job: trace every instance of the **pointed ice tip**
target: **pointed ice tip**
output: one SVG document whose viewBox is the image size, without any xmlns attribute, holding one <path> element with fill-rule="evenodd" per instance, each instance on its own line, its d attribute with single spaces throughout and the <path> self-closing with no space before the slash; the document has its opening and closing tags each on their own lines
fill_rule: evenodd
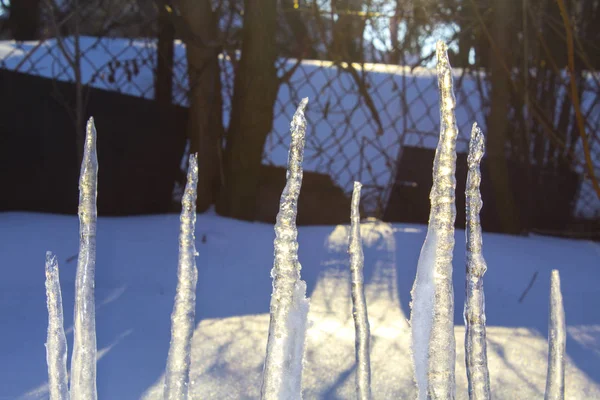
<svg viewBox="0 0 600 400">
<path fill-rule="evenodd" d="M 304 97 L 300 102 L 297 109 L 297 112 L 304 112 L 306 106 L 308 102 L 308 97 Z"/>
<path fill-rule="evenodd" d="M 51 251 L 47 251 L 46 254 L 46 266 L 49 271 L 51 271 L 57 268 L 58 266 L 57 257 Z"/>
<path fill-rule="evenodd" d="M 361 191 L 362 185 L 359 181 L 355 181 L 351 200 L 351 217 L 354 217 L 359 218 L 359 207 L 361 196 Z"/>
<path fill-rule="evenodd" d="M 198 178 L 198 153 L 194 153 L 189 155 L 189 163 L 188 167 L 187 176 L 186 191 L 188 190 L 188 186 L 195 194 Z"/>
<path fill-rule="evenodd" d="M 447 49 L 448 49 L 447 45 L 444 41 L 440 40 L 439 39 L 436 43 L 436 53 L 438 60 L 438 62 L 444 58 L 447 59 Z"/>
<path fill-rule="evenodd" d="M 551 287 L 554 288 L 560 288 L 560 275 L 558 270 L 554 269 L 551 273 Z"/>
<path fill-rule="evenodd" d="M 198 153 L 194 153 L 189 155 L 189 166 L 188 170 L 197 170 L 198 168 Z"/>
<path fill-rule="evenodd" d="M 480 163 L 485 151 L 485 142 L 483 134 L 481 130 L 475 121 L 472 128 L 471 135 L 469 144 L 468 163 L 469 168 L 476 168 Z"/>
<path fill-rule="evenodd" d="M 90 117 L 87 123 L 86 128 L 86 133 L 84 149 L 84 157 L 83 164 L 90 162 L 95 162 L 96 156 L 96 138 L 97 134 L 95 126 L 93 117 Z"/>
</svg>

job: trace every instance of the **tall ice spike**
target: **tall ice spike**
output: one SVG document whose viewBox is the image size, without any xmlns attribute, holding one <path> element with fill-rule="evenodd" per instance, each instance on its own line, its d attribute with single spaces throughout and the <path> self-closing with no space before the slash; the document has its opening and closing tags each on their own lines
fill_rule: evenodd
<svg viewBox="0 0 600 400">
<path fill-rule="evenodd" d="M 454 111 L 456 102 L 453 94 L 452 73 L 447 54 L 447 45 L 439 40 L 436 48 L 438 81 L 440 101 L 440 137 L 435 154 L 433 169 L 433 184 L 430 194 L 431 205 L 427 235 L 420 254 L 415 281 L 411 293 L 412 297 L 411 312 L 412 349 L 419 400 L 428 398 L 439 399 L 455 399 L 455 344 L 453 319 L 454 313 L 454 306 L 452 276 L 452 263 L 454 243 L 454 224 L 456 216 L 455 196 L 456 140 L 458 132 Z"/>
<path fill-rule="evenodd" d="M 359 202 L 360 204 L 361 183 L 355 181 L 351 205 L 351 227 L 349 241 L 350 267 L 351 273 L 351 284 L 353 308 L 353 314 L 355 325 L 355 348 L 357 368 L 356 377 L 356 391 L 358 400 L 367 400 L 371 399 L 371 380 L 370 357 L 370 332 L 367 308 L 364 291 L 364 280 L 363 275 L 364 261 L 364 257 L 361 240 Z"/>
<path fill-rule="evenodd" d="M 467 248 L 466 259 L 466 296 L 464 308 L 464 317 L 466 329 L 465 338 L 465 358 L 467 371 L 469 398 L 473 400 L 487 400 L 491 399 L 486 342 L 486 329 L 485 302 L 483 284 L 483 276 L 488 268 L 482 253 L 482 230 L 480 220 L 480 212 L 483 204 L 480 191 L 481 174 L 480 169 L 480 163 L 485 150 L 483 133 L 475 122 L 472 128 L 468 158 L 468 171 L 466 187 L 466 244 Z"/>
<path fill-rule="evenodd" d="M 80 223 L 80 240 L 75 287 L 74 336 L 73 354 L 71 364 L 71 377 L 70 392 L 72 400 L 97 400 L 96 379 L 96 356 L 97 350 L 95 320 L 95 293 L 96 234 L 97 212 L 96 204 L 97 194 L 97 182 L 98 164 L 96 150 L 96 131 L 93 118 L 90 118 L 87 123 L 83 157 L 79 183 L 79 207 L 78 212 Z"/>
<path fill-rule="evenodd" d="M 45 271 L 46 279 L 45 283 L 46 291 L 48 314 L 48 327 L 46 347 L 46 354 L 48 370 L 48 378 L 49 396 L 50 400 L 69 400 L 67 368 L 67 345 L 64 326 L 62 298 L 59 275 L 58 263 L 55 255 L 48 251 L 46 255 Z"/>
<path fill-rule="evenodd" d="M 305 140 L 306 124 L 304 112 L 308 99 L 304 98 L 300 103 L 291 121 L 291 141 L 288 159 L 287 181 L 281 197 L 275 228 L 274 253 L 274 266 L 271 272 L 273 279 L 273 289 L 270 307 L 270 322 L 266 356 L 265 360 L 261 390 L 261 399 L 266 400 L 293 399 L 301 399 L 301 379 L 307 318 L 309 303 L 306 297 L 306 283 L 300 279 L 301 266 L 298 260 L 298 249 L 296 221 L 298 200 L 303 176 L 302 164 Z"/>
<path fill-rule="evenodd" d="M 196 201 L 197 195 L 198 169 L 197 154 L 191 154 L 189 160 L 189 164 L 186 185 L 182 200 L 182 209 L 180 219 L 179 254 L 178 267 L 178 280 L 173 311 L 171 317 L 171 339 L 165 375 L 164 394 L 164 400 L 179 400 L 188 398 L 189 382 L 189 375 L 191 360 L 191 342 L 195 326 L 196 289 L 198 274 L 195 257 L 197 256 L 195 245 Z"/>
<path fill-rule="evenodd" d="M 549 349 L 548 356 L 548 365 L 545 400 L 563 400 L 565 388 L 565 363 L 566 341 L 566 325 L 559 271 L 554 269 L 551 273 L 551 279 L 549 313 L 548 342 Z"/>
</svg>

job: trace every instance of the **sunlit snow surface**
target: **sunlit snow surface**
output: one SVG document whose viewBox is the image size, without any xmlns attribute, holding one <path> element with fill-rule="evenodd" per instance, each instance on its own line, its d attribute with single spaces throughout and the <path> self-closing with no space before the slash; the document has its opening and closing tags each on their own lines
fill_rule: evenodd
<svg viewBox="0 0 600 400">
<path fill-rule="evenodd" d="M 484 234 L 486 260 L 489 268 L 485 276 L 488 354 L 493 399 L 543 399 L 546 379 L 549 282 L 551 269 L 560 269 L 567 325 L 566 398 L 575 400 L 600 398 L 600 287 L 600 244 L 538 237 L 524 238 Z M 98 359 L 97 379 L 99 399 L 161 399 L 163 377 L 170 336 L 170 316 L 177 279 L 179 215 L 127 218 L 100 218 L 98 225 L 96 288 Z M 192 347 L 191 396 L 196 399 L 258 399 L 269 320 L 268 312 L 272 281 L 269 275 L 273 260 L 273 225 L 245 223 L 204 214 L 198 216 L 196 235 L 199 271 L 195 329 Z M 59 257 L 64 310 L 72 310 L 76 262 L 67 260 L 78 251 L 78 222 L 76 217 L 3 212 L 0 216 L 0 250 L 3 272 L 0 287 L 0 399 L 48 399 L 45 349 L 47 314 L 44 284 L 44 257 L 46 249 L 53 249 Z M 303 384 L 305 399 L 345 399 L 354 397 L 354 325 L 351 313 L 350 274 L 348 263 L 348 226 L 299 227 L 299 258 L 303 260 L 302 279 L 306 281 L 311 303 Z M 364 274 L 371 330 L 372 393 L 374 399 L 414 399 L 415 391 L 409 352 L 410 330 L 407 324 L 409 293 L 415 273 L 419 250 L 425 236 L 425 226 L 368 222 L 361 225 L 365 261 Z M 457 399 L 467 399 L 467 384 L 464 364 L 462 307 L 455 308 Z M 72 312 L 64 313 L 67 342 L 72 349 Z M 536 270 L 540 274 L 522 304 L 517 301 Z M 464 246 L 454 248 L 454 265 L 465 265 Z M 464 268 L 455 268 L 454 286 L 464 287 Z M 464 304 L 464 290 L 455 290 L 456 304 Z M 464 242 L 464 231 L 456 230 L 457 243 Z"/>
</svg>

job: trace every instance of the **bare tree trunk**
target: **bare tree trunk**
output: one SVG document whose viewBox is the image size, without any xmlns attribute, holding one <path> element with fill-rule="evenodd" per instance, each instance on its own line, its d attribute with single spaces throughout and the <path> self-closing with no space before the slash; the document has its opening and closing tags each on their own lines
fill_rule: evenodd
<svg viewBox="0 0 600 400">
<path fill-rule="evenodd" d="M 215 203 L 221 182 L 221 142 L 223 135 L 222 112 L 222 102 L 219 61 L 218 57 L 220 48 L 217 41 L 218 31 L 216 14 L 212 11 L 211 0 L 180 0 L 181 15 L 184 26 L 183 32 L 188 32 L 184 37 L 186 44 L 190 90 L 189 95 L 189 111 L 188 132 L 191 153 L 198 152 L 198 167 L 199 171 L 198 184 L 197 208 L 198 212 L 204 212 L 210 205 Z"/>
<path fill-rule="evenodd" d="M 61 26 L 56 19 L 60 14 L 59 8 L 55 0 L 47 0 L 46 5 L 48 8 L 53 34 L 57 45 L 60 51 L 72 70 L 74 76 L 75 98 L 75 105 L 69 104 L 65 104 L 74 124 L 75 134 L 75 142 L 77 158 L 77 165 L 81 165 L 83 159 L 85 136 L 85 103 L 83 94 L 84 86 L 82 81 L 81 60 L 82 56 L 80 44 L 81 10 L 79 0 L 74 0 L 70 8 L 72 15 L 74 48 L 73 53 L 69 52 L 65 43 L 65 37 L 61 35 Z"/>
<path fill-rule="evenodd" d="M 317 52 L 314 47 L 306 25 L 307 14 L 299 11 L 303 10 L 295 10 L 298 12 L 290 12 L 294 7 L 298 0 L 281 0 L 281 7 L 284 9 L 283 16 L 291 32 L 291 42 L 288 50 L 290 55 L 295 58 L 302 59 L 306 58 L 311 59 L 317 58 Z"/>
<path fill-rule="evenodd" d="M 166 110 L 172 106 L 173 84 L 173 63 L 174 51 L 175 29 L 171 18 L 169 18 L 168 3 L 162 0 L 158 2 L 159 11 L 158 24 L 157 66 L 155 88 L 155 99 L 162 112 Z"/>
<path fill-rule="evenodd" d="M 220 199 L 218 211 L 235 218 L 250 220 L 255 218 L 257 191 L 263 150 L 267 135 L 272 129 L 274 104 L 279 86 L 275 64 L 276 58 L 276 0 L 244 0 L 244 19 L 242 52 L 235 78 L 234 93 L 225 158 L 225 191 Z"/>
<path fill-rule="evenodd" d="M 399 39 L 398 34 L 399 25 L 402 19 L 402 13 L 403 2 L 400 0 L 396 0 L 395 11 L 394 15 L 390 19 L 390 38 L 392 47 L 390 52 L 389 63 L 395 65 L 399 65 L 401 58 L 401 52 Z"/>
<path fill-rule="evenodd" d="M 363 62 L 364 56 L 361 44 L 365 25 L 363 17 L 360 16 L 363 0 L 335 0 L 332 4 L 336 13 L 338 14 L 338 18 L 333 27 L 333 31 L 332 52 L 331 56 L 334 61 L 339 62 Z"/>
<path fill-rule="evenodd" d="M 41 0 L 12 0 L 8 8 L 9 12 L 8 21 L 8 25 L 12 34 L 12 38 L 19 41 L 32 40 L 38 39 L 40 27 L 40 18 Z"/>
<path fill-rule="evenodd" d="M 83 160 L 85 135 L 84 130 L 85 119 L 84 114 L 83 88 L 81 68 L 80 28 L 81 17 L 80 12 L 79 1 L 75 0 L 74 3 L 75 10 L 74 33 L 74 52 L 73 67 L 75 79 L 76 100 L 75 109 L 76 141 L 78 152 L 78 165 L 80 165 Z"/>
<path fill-rule="evenodd" d="M 506 148 L 509 124 L 510 86 L 509 82 L 511 78 L 504 67 L 506 64 L 510 70 L 509 30 L 507 26 L 510 20 L 509 2 L 502 0 L 494 0 L 494 16 L 492 26 L 492 33 L 495 43 L 495 47 L 491 53 L 491 60 L 490 67 L 492 84 L 491 95 L 491 110 L 488 122 L 488 164 L 494 193 L 497 215 L 503 231 L 507 233 L 520 233 L 520 225 L 513 194 L 511 190 L 506 159 Z"/>
</svg>

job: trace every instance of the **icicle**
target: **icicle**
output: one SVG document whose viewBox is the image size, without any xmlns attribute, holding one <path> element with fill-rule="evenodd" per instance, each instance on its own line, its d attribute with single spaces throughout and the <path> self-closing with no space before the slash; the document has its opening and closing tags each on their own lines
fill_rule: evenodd
<svg viewBox="0 0 600 400">
<path fill-rule="evenodd" d="M 465 338 L 465 358 L 467 371 L 469 398 L 476 400 L 487 400 L 491 398 L 486 346 L 485 307 L 483 284 L 483 276 L 488 268 L 482 253 L 482 231 L 480 221 L 480 212 L 483 205 L 480 192 L 480 184 L 481 180 L 480 163 L 484 153 L 484 136 L 475 122 L 472 129 L 469 147 L 468 162 L 469 168 L 466 187 L 466 243 L 467 247 L 466 282 L 466 296 L 464 308 L 464 317 L 466 329 Z"/>
<path fill-rule="evenodd" d="M 452 278 L 452 262 L 454 243 L 454 224 L 456 215 L 455 194 L 456 139 L 458 131 L 454 114 L 455 102 L 452 86 L 452 73 L 447 54 L 447 47 L 441 40 L 437 45 L 437 68 L 441 116 L 440 135 L 433 166 L 433 184 L 430 195 L 431 207 L 427 235 L 420 254 L 415 281 L 411 293 L 412 297 L 411 312 L 412 350 L 415 367 L 415 375 L 420 399 L 432 398 L 437 399 L 453 399 L 455 395 L 455 379 L 454 375 L 455 357 L 455 345 L 453 320 L 454 308 Z"/>
<path fill-rule="evenodd" d="M 549 344 L 548 361 L 548 367 L 545 398 L 547 400 L 564 400 L 565 379 L 564 377 L 565 371 L 566 332 L 565 317 L 562 295 L 560 285 L 560 276 L 558 270 L 553 270 L 551 274 L 548 339 Z"/>
<path fill-rule="evenodd" d="M 302 164 L 305 140 L 306 122 L 304 112 L 308 99 L 304 98 L 300 103 L 291 123 L 291 141 L 288 159 L 287 181 L 281 197 L 280 206 L 275 227 L 274 256 L 274 266 L 271 272 L 273 279 L 273 289 L 270 308 L 270 325 L 261 392 L 261 398 L 265 400 L 290 400 L 301 399 L 301 379 L 307 318 L 309 303 L 306 297 L 306 283 L 300 279 L 301 266 L 298 260 L 297 230 L 296 225 L 297 205 L 303 177 Z"/>
<path fill-rule="evenodd" d="M 48 329 L 46 347 L 46 354 L 48 370 L 48 383 L 50 400 L 69 400 L 67 368 L 67 344 L 64 329 L 62 298 L 60 284 L 58 264 L 56 257 L 49 250 L 46 254 L 45 272 L 46 276 L 46 290 L 48 314 Z"/>
<path fill-rule="evenodd" d="M 94 296 L 96 249 L 96 233 L 97 211 L 96 206 L 98 165 L 96 151 L 96 131 L 92 117 L 87 124 L 83 158 L 81 168 L 79 187 L 80 194 L 79 199 L 80 241 L 75 288 L 74 335 L 74 343 L 71 367 L 71 380 L 70 393 L 73 400 L 93 400 L 97 398 L 96 381 L 96 357 L 95 300 Z"/>
<path fill-rule="evenodd" d="M 164 394 L 164 400 L 182 400 L 188 398 L 189 375 L 191 360 L 191 342 L 195 325 L 195 316 L 196 288 L 198 273 L 195 259 L 196 255 L 195 240 L 196 207 L 198 172 L 197 154 L 192 154 L 189 159 L 187 182 L 182 201 L 182 209 L 180 219 L 179 253 L 178 270 L 178 280 L 173 311 L 171 317 L 171 339 L 165 375 Z"/>
<path fill-rule="evenodd" d="M 362 400 L 369 400 L 371 396 L 370 344 L 370 332 L 366 302 L 364 292 L 364 281 L 363 276 L 364 258 L 361 240 L 359 204 L 360 200 L 360 194 L 362 185 L 358 182 L 354 182 L 354 187 L 351 206 L 351 226 L 349 242 L 350 266 L 352 278 L 352 291 L 353 313 L 355 325 L 355 345 L 357 369 L 356 380 L 356 387 L 357 399 Z"/>
</svg>

